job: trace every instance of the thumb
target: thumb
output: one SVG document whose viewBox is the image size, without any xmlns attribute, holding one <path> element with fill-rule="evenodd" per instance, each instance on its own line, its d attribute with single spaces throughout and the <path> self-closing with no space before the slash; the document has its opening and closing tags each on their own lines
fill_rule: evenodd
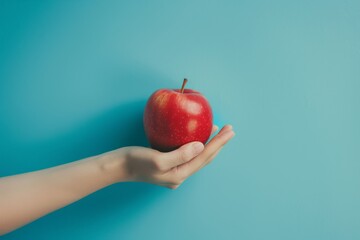
<svg viewBox="0 0 360 240">
<path fill-rule="evenodd" d="M 196 141 L 197 142 L 192 142 L 188 143 L 173 151 L 166 153 L 163 154 L 163 159 L 165 165 L 165 162 L 169 169 L 177 166 L 187 162 L 189 161 L 198 155 L 204 150 L 204 146 L 203 143 Z"/>
</svg>

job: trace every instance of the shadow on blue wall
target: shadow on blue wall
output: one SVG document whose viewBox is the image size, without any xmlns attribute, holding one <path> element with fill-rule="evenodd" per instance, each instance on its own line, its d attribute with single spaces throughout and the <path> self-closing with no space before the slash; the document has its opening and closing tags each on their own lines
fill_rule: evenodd
<svg viewBox="0 0 360 240">
<path fill-rule="evenodd" d="M 129 222 L 132 217 L 135 217 L 143 211 L 162 194 L 168 192 L 169 190 L 143 183 L 123 183 L 114 185 L 95 193 L 80 201 L 40 219 L 34 224 L 27 225 L 23 230 L 29 230 L 40 233 L 42 228 L 46 226 L 46 229 L 52 228 L 52 231 L 61 233 L 78 232 L 83 232 L 88 231 L 90 226 L 94 226 L 99 224 L 102 228 L 107 227 L 112 228 L 116 223 L 118 228 L 124 227 Z M 51 161 L 53 166 L 56 161 L 58 165 L 65 159 L 74 159 L 97 154 L 123 146 L 135 145 L 144 146 L 148 146 L 143 129 L 142 119 L 143 109 L 145 105 L 145 100 L 139 100 L 139 101 L 122 104 L 93 119 L 89 120 L 70 132 L 50 141 L 38 145 L 37 148 L 32 147 L 31 151 L 41 152 L 43 159 L 47 159 L 56 152 L 58 152 Z M 104 221 L 110 221 L 110 224 L 104 224 Z"/>
<path fill-rule="evenodd" d="M 146 99 L 139 100 L 120 104 L 99 114 L 94 119 L 89 119 L 75 127 L 70 131 L 44 141 L 27 144 L 18 144 L 19 149 L 24 152 L 19 155 L 23 155 L 27 152 L 31 157 L 25 166 L 17 167 L 24 171 L 29 171 L 54 166 L 86 157 L 95 155 L 121 147 L 134 145 L 141 146 L 148 146 L 143 127 L 142 118 L 144 108 L 146 103 Z M 97 226 L 97 231 L 105 231 L 114 227 L 125 228 L 131 222 L 130 220 L 137 217 L 158 198 L 170 190 L 143 183 L 122 183 L 110 186 L 91 195 L 61 210 L 57 211 L 30 224 L 15 232 L 8 235 L 9 239 L 16 238 L 18 234 L 23 235 L 36 233 L 36 237 L 50 231 L 54 232 L 61 239 L 62 234 L 78 233 L 86 237 L 91 226 Z M 43 231 L 45 227 L 47 231 Z"/>
</svg>

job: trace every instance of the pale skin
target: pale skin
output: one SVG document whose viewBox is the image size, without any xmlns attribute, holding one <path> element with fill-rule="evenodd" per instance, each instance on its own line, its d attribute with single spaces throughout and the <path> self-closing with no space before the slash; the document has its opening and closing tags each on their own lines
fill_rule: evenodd
<svg viewBox="0 0 360 240">
<path fill-rule="evenodd" d="M 142 147 L 124 147 L 105 153 L 66 164 L 42 170 L 21 174 L 0 178 L 0 236 L 14 230 L 47 214 L 72 203 L 98 190 L 115 183 L 132 181 L 137 182 L 145 182 L 162 186 L 172 189 L 176 189 L 190 176 L 211 162 L 223 147 L 235 134 L 230 125 L 225 125 L 205 146 L 199 142 L 193 142 L 186 144 L 174 151 L 165 153 L 153 149 Z M 217 127 L 213 126 L 213 133 L 217 131 Z"/>
</svg>

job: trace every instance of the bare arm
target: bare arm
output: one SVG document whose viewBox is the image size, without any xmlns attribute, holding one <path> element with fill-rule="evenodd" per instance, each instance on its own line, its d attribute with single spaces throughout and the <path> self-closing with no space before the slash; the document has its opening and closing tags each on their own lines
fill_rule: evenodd
<svg viewBox="0 0 360 240">
<path fill-rule="evenodd" d="M 209 163 L 226 143 L 234 136 L 231 126 L 225 126 L 205 147 L 199 142 L 189 143 L 172 152 L 164 153 L 151 149 L 142 147 L 126 147 L 96 156 L 51 168 L 33 172 L 0 178 L 0 236 L 30 222 L 80 199 L 102 188 L 118 182 L 133 181 L 143 181 L 175 189 L 188 177 Z"/>
<path fill-rule="evenodd" d="M 104 167 L 97 157 L 92 157 L 86 159 L 48 169 L 2 178 L 0 180 L 0 235 L 12 230 L 57 209 L 63 207 L 88 195 L 89 194 L 113 183 L 115 179 L 111 172 Z"/>
</svg>

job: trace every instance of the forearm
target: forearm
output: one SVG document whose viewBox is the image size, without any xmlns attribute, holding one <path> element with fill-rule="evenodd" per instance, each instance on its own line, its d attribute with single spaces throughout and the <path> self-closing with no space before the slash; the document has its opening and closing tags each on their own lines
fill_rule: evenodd
<svg viewBox="0 0 360 240">
<path fill-rule="evenodd" d="M 85 159 L 52 168 L 3 178 L 0 178 L 0 235 L 15 229 L 38 218 L 78 200 L 102 188 L 112 184 L 118 181 L 122 178 L 121 167 L 121 160 L 113 161 L 101 155 Z"/>
</svg>

